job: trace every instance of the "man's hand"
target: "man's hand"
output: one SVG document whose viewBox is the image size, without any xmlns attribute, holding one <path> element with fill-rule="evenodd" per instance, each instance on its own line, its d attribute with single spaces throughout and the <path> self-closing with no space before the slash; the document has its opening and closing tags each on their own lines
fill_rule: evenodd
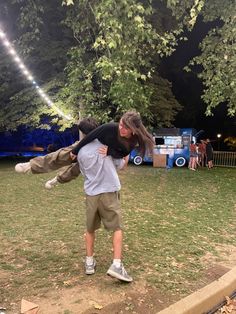
<svg viewBox="0 0 236 314">
<path fill-rule="evenodd" d="M 78 155 L 76 155 L 71 152 L 70 151 L 70 156 L 72 160 L 76 160 L 77 156 Z"/>
<path fill-rule="evenodd" d="M 107 156 L 108 146 L 103 146 L 99 148 L 98 152 L 104 156 L 105 158 Z"/>
</svg>

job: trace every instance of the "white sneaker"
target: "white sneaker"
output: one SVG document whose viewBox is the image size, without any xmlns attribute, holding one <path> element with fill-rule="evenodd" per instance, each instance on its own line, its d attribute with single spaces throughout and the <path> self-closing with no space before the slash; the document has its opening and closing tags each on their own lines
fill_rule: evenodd
<svg viewBox="0 0 236 314">
<path fill-rule="evenodd" d="M 16 164 L 15 169 L 16 172 L 21 173 L 29 173 L 31 170 L 30 162 L 26 162 L 24 163 L 20 163 Z"/>
<path fill-rule="evenodd" d="M 48 180 L 45 184 L 45 188 L 47 189 L 51 189 L 60 182 L 57 181 L 57 177 L 52 178 L 54 179 Z"/>
</svg>

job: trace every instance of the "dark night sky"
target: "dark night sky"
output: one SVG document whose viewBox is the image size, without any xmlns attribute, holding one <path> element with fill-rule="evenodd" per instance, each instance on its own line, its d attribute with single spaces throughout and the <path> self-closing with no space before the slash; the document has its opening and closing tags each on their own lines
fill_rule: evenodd
<svg viewBox="0 0 236 314">
<path fill-rule="evenodd" d="M 189 40 L 180 44 L 179 48 L 174 52 L 172 56 L 162 62 L 161 69 L 161 75 L 172 82 L 172 89 L 176 98 L 184 107 L 182 111 L 177 115 L 174 123 L 175 127 L 193 127 L 198 130 L 203 129 L 205 132 L 203 137 L 209 137 L 213 140 L 215 140 L 218 133 L 222 133 L 222 139 L 228 136 L 236 136 L 236 118 L 231 118 L 227 116 L 227 110 L 226 105 L 223 104 L 218 106 L 213 112 L 214 116 L 212 117 L 206 117 L 205 114 L 206 106 L 201 99 L 201 96 L 203 87 L 201 82 L 194 73 L 188 73 L 182 69 L 184 68 L 193 57 L 199 53 L 198 47 L 199 43 L 208 31 L 211 25 L 212 24 L 206 24 L 199 20 L 191 34 L 191 35 L 186 34 Z"/>
</svg>

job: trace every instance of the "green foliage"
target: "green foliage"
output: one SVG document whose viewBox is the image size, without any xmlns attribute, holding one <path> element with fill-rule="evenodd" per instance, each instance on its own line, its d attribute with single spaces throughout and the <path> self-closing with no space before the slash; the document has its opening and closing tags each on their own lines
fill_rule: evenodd
<svg viewBox="0 0 236 314">
<path fill-rule="evenodd" d="M 68 11 L 66 25 L 71 28 L 78 43 L 70 52 L 71 59 L 67 67 L 68 83 L 65 89 L 71 93 L 68 101 L 78 101 L 80 105 L 80 113 L 85 114 L 92 114 L 104 122 L 109 120 L 132 108 L 136 108 L 149 123 L 158 117 L 158 110 L 151 112 L 150 107 L 151 99 L 154 88 L 151 79 L 154 68 L 152 64 L 157 52 L 161 56 L 170 55 L 173 50 L 174 42 L 173 34 L 162 31 L 158 33 L 149 20 L 155 9 L 150 4 L 146 5 L 133 0 L 119 1 L 119 2 L 105 0 L 101 1 L 82 1 L 76 2 Z M 171 117 L 166 118 L 164 114 L 163 119 L 159 118 L 163 124 Z M 156 103 L 157 109 L 160 104 Z"/>
<path fill-rule="evenodd" d="M 166 0 L 167 6 L 172 12 L 179 22 L 181 27 L 185 26 L 186 27 L 191 30 L 195 24 L 198 16 L 202 9 L 203 9 L 204 5 L 207 0 L 180 0 L 182 1 L 176 0 Z"/>
<path fill-rule="evenodd" d="M 62 3 L 62 5 L 68 5 L 66 6 L 74 5 L 74 1 L 72 0 L 64 0 Z"/>
<path fill-rule="evenodd" d="M 172 94 L 170 83 L 159 76 L 159 66 L 162 58 L 170 56 L 176 48 L 180 40 L 185 40 L 184 30 L 191 31 L 200 15 L 204 18 L 204 22 L 215 21 L 217 25 L 203 40 L 200 47 L 202 52 L 191 61 L 188 70 L 196 65 L 201 67 L 199 75 L 204 85 L 203 99 L 207 106 L 206 114 L 211 115 L 215 107 L 222 103 L 228 103 L 228 115 L 234 115 L 236 110 L 235 97 L 236 90 L 235 73 L 236 68 L 235 39 L 235 4 L 233 0 L 227 0 L 226 3 L 219 0 L 167 0 L 163 1 L 139 0 L 90 0 L 36 1 L 22 0 L 3 0 L 0 4 L 0 17 L 7 29 L 11 29 L 11 39 L 20 55 L 34 75 L 39 85 L 43 86 L 61 110 L 72 114 L 75 120 L 80 115 L 94 115 L 101 123 L 117 117 L 123 112 L 133 108 L 137 109 L 144 118 L 146 123 L 158 126 L 171 126 L 177 112 L 182 109 Z M 21 124 L 41 125 L 43 119 L 47 114 L 63 128 L 70 124 L 56 117 L 57 111 L 46 107 L 31 87 L 22 78 L 4 51 L 0 51 L 0 124 L 1 128 L 15 128 Z"/>
<path fill-rule="evenodd" d="M 54 122 L 62 127 L 62 129 L 70 126 L 70 122 L 63 120 L 62 117 L 58 116 L 57 111 L 53 108 L 48 107 L 45 102 L 44 104 L 41 98 L 35 95 L 35 89 L 32 87 L 26 87 L 9 98 L 11 102 L 0 105 L 0 129 L 4 130 L 16 130 L 18 126 L 23 125 L 29 125 L 42 128 L 49 127 L 45 124 L 45 120 L 41 118 L 50 117 Z M 50 95 L 51 89 L 55 94 L 55 90 L 62 88 L 62 83 L 59 78 L 51 81 L 47 84 L 42 85 L 43 90 Z M 55 105 L 62 109 L 63 104 L 55 100 Z M 69 108 L 64 107 L 63 109 L 65 114 L 69 114 Z M 52 98 L 53 101 L 53 95 Z"/>
<path fill-rule="evenodd" d="M 168 80 L 162 78 L 157 74 L 153 76 L 151 84 L 152 84 L 153 92 L 150 99 L 149 110 L 153 116 L 152 125 L 160 127 L 172 127 L 173 125 L 172 123 L 177 112 L 181 110 L 182 107 L 177 101 L 173 95 L 171 90 L 172 86 Z"/>
<path fill-rule="evenodd" d="M 235 75 L 236 67 L 236 39 L 235 16 L 236 4 L 234 0 L 228 0 L 224 1 L 216 0 L 186 0 L 182 1 L 174 0 L 167 0 L 167 5 L 172 11 L 178 21 L 180 26 L 180 31 L 184 26 L 191 30 L 195 24 L 198 16 L 202 16 L 205 22 L 215 22 L 218 27 L 211 29 L 200 45 L 201 53 L 192 60 L 186 70 L 189 70 L 196 65 L 200 65 L 201 69 L 198 76 L 202 80 L 204 87 L 204 91 L 202 97 L 207 106 L 206 115 L 212 115 L 215 107 L 222 103 L 227 103 L 229 116 L 235 115 L 236 111 L 236 101 L 235 103 L 236 89 Z"/>
<path fill-rule="evenodd" d="M 207 106 L 206 115 L 212 115 L 215 107 L 222 103 L 227 103 L 229 116 L 234 116 L 236 112 L 236 80 L 235 76 L 236 70 L 236 30 L 235 26 L 236 20 L 235 13 L 236 5 L 234 0 L 220 1 L 216 0 L 214 1 L 207 1 L 205 9 L 203 13 L 204 15 L 205 21 L 211 21 L 218 20 L 218 26 L 212 29 L 204 39 L 200 45 L 201 55 L 197 56 L 190 62 L 190 66 L 199 65 L 203 68 L 199 75 L 202 80 L 204 85 L 204 92 L 202 97 Z"/>
<path fill-rule="evenodd" d="M 14 45 L 19 55 L 43 90 L 47 92 L 56 105 L 59 101 L 56 95 L 65 83 L 65 77 L 63 73 L 67 58 L 66 53 L 72 39 L 72 34 L 69 34 L 68 29 L 61 25 L 65 10 L 61 8 L 60 4 L 43 1 L 25 1 L 21 0 L 17 1 L 11 1 L 1 3 L 4 15 L 1 19 L 5 19 L 4 30 L 10 29 L 10 23 L 14 15 L 14 23 L 12 26 L 14 38 L 10 38 Z M 1 53 L 0 70 L 0 125 L 1 129 L 15 129 L 22 124 L 27 124 L 36 127 L 45 127 L 45 116 L 50 118 L 46 120 L 49 124 L 52 119 L 64 128 L 69 125 L 67 122 L 59 117 L 55 108 L 49 108 L 38 95 L 33 87 L 24 78 L 16 67 L 11 58 L 7 56 L 6 51 L 2 49 Z M 60 103 L 60 109 L 64 112 L 68 114 L 68 109 L 66 105 Z"/>
<path fill-rule="evenodd" d="M 224 139 L 224 141 L 231 150 L 236 151 L 236 137 L 228 137 Z"/>
</svg>

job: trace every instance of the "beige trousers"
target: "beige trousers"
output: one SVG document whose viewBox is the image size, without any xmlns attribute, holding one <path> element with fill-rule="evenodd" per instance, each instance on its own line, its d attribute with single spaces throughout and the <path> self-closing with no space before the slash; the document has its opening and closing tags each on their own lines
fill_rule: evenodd
<svg viewBox="0 0 236 314">
<path fill-rule="evenodd" d="M 70 153 L 74 146 L 75 146 L 79 143 L 76 142 L 70 146 L 60 149 L 56 151 L 43 156 L 36 157 L 30 160 L 31 170 L 33 174 L 47 173 L 58 169 L 64 167 L 57 176 L 57 180 L 61 183 L 65 183 L 70 181 L 76 178 L 80 173 L 79 165 L 77 161 L 73 162 L 71 158 Z"/>
</svg>

